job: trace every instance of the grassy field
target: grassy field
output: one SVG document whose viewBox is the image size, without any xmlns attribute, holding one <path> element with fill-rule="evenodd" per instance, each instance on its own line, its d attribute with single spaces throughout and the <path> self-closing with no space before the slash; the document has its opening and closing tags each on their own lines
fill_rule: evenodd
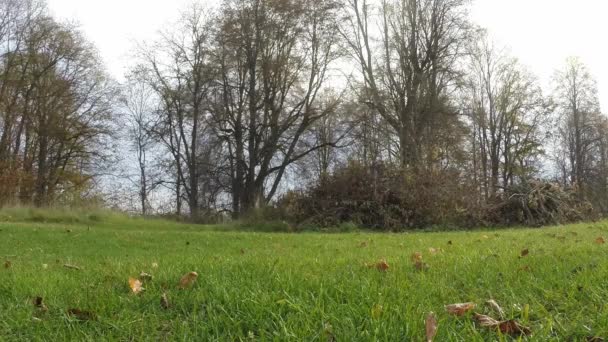
<svg viewBox="0 0 608 342">
<path fill-rule="evenodd" d="M 450 316 L 443 307 L 448 303 L 477 302 L 476 312 L 492 314 L 483 302 L 492 298 L 504 308 L 507 319 L 516 319 L 531 329 L 532 334 L 521 339 L 540 341 L 584 341 L 591 337 L 608 337 L 608 245 L 597 243 L 598 236 L 608 238 L 608 222 L 536 229 L 435 233 L 382 234 L 364 233 L 330 234 L 312 233 L 292 234 L 221 231 L 227 227 L 193 226 L 167 222 L 125 218 L 117 215 L 63 213 L 52 215 L 22 211 L 0 212 L 0 340 L 14 341 L 37 340 L 98 340 L 295 341 L 425 341 L 425 316 L 431 311 L 436 313 L 438 321 L 437 341 L 468 341 L 511 340 L 494 330 L 480 327 L 469 313 L 461 317 Z M 132 294 L 128 282 L 129 277 L 138 277 L 142 271 L 153 275 L 153 280 L 144 282 L 145 292 Z M 178 283 L 183 274 L 196 271 L 200 276 L 190 289 L 178 289 Z M 417 271 L 410 258 L 414 252 L 420 252 L 429 269 Z M 385 272 L 370 266 L 384 258 L 390 267 Z M 39 309 L 32 303 L 36 297 L 42 297 L 47 310 Z M 164 308 L 159 300 L 165 292 L 171 306 Z M 69 314 L 72 309 L 87 311 L 91 316 Z M 530 254 L 521 257 L 525 248 Z M 67 268 L 66 263 L 81 269 Z"/>
</svg>

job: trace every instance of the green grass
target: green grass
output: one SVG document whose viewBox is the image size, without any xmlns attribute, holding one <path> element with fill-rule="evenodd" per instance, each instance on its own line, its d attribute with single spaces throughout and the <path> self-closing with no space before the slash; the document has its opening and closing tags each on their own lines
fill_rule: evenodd
<svg viewBox="0 0 608 342">
<path fill-rule="evenodd" d="M 608 237 L 608 222 L 537 229 L 436 233 L 380 234 L 364 233 L 330 234 L 312 233 L 292 234 L 221 231 L 224 227 L 186 225 L 156 220 L 148 221 L 107 213 L 94 219 L 83 213 L 72 215 L 67 212 L 47 220 L 48 212 L 34 220 L 26 213 L 0 224 L 0 261 L 10 260 L 12 266 L 6 270 L 0 263 L 0 340 L 15 341 L 99 340 L 290 341 L 328 341 L 331 333 L 337 341 L 424 341 L 424 317 L 430 310 L 438 314 L 439 326 L 436 341 L 469 341 L 510 340 L 494 331 L 477 327 L 470 315 L 461 318 L 449 316 L 444 309 L 445 304 L 472 301 L 478 303 L 477 312 L 490 313 L 483 303 L 491 297 L 502 305 L 509 318 L 515 318 L 532 329 L 533 335 L 526 339 L 537 341 L 583 341 L 589 336 L 608 336 L 608 246 L 595 243 L 597 236 Z M 130 293 L 128 278 L 138 276 L 142 271 L 152 274 L 155 279 L 145 284 L 146 291 L 138 296 Z M 183 290 L 177 288 L 180 277 L 190 271 L 198 271 L 199 277 L 192 289 Z M 73 308 L 95 312 L 97 320 L 79 321 L 66 313 Z M 416 271 L 409 257 L 418 250 L 431 268 L 422 272 Z M 364 265 L 385 258 L 391 267 L 385 273 Z M 37 296 L 42 296 L 49 310 L 38 314 L 31 301 Z M 165 291 L 172 305 L 168 310 L 161 307 L 160 298 Z M 383 307 L 381 315 L 373 319 L 371 312 L 375 304 Z M 429 253 L 429 247 L 444 249 L 435 255 Z M 65 263 L 80 266 L 81 270 L 64 268 Z M 526 248 L 531 252 L 520 259 L 520 251 Z"/>
</svg>

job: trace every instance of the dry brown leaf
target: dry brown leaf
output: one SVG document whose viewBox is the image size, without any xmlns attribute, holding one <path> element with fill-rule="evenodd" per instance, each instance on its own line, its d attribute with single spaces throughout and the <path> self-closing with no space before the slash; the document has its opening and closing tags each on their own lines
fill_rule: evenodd
<svg viewBox="0 0 608 342">
<path fill-rule="evenodd" d="M 198 274 L 195 272 L 190 272 L 186 274 L 180 279 L 179 285 L 182 289 L 183 288 L 191 287 L 197 279 L 198 278 Z"/>
<path fill-rule="evenodd" d="M 501 308 L 495 300 L 491 299 L 491 300 L 486 301 L 486 304 L 499 315 L 499 316 L 502 320 L 505 316 L 504 310 Z"/>
<path fill-rule="evenodd" d="M 427 315 L 426 322 L 426 338 L 427 342 L 432 342 L 437 333 L 438 325 L 437 319 L 434 313 L 432 312 Z"/>
<path fill-rule="evenodd" d="M 500 322 L 499 327 L 500 331 L 504 334 L 507 334 L 511 336 L 528 335 L 532 334 L 531 333 L 531 329 L 527 327 L 522 325 L 518 322 L 515 320 L 510 320 L 506 321 Z"/>
<path fill-rule="evenodd" d="M 161 297 L 160 303 L 162 308 L 167 309 L 171 306 L 170 305 L 167 294 L 165 293 L 163 293 Z"/>
<path fill-rule="evenodd" d="M 423 261 L 422 260 L 423 258 L 422 253 L 418 252 L 414 252 L 411 256 L 412 263 L 413 262 Z"/>
<path fill-rule="evenodd" d="M 595 240 L 597 244 L 605 244 L 605 239 L 603 237 L 599 237 Z"/>
<path fill-rule="evenodd" d="M 448 313 L 454 315 L 458 316 L 462 316 L 476 307 L 476 304 L 471 302 L 466 302 L 468 303 L 461 303 L 446 305 L 445 307 Z"/>
<path fill-rule="evenodd" d="M 474 317 L 474 318 L 480 326 L 485 327 L 497 327 L 500 323 L 500 322 L 489 316 L 476 313 L 475 312 Z"/>
<path fill-rule="evenodd" d="M 480 326 L 490 328 L 498 328 L 502 334 L 513 336 L 528 335 L 532 334 L 529 328 L 522 325 L 518 322 L 514 320 L 499 321 L 489 316 L 483 315 L 476 313 L 473 318 L 478 322 Z"/>
<path fill-rule="evenodd" d="M 142 282 L 138 279 L 137 279 L 130 277 L 129 280 L 129 285 L 131 289 L 134 294 L 138 294 L 142 292 L 144 289 L 142 286 Z"/>
<path fill-rule="evenodd" d="M 531 270 L 530 266 L 526 265 L 523 266 L 518 269 L 521 271 L 530 272 Z"/>
<path fill-rule="evenodd" d="M 361 242 L 359 246 L 360 248 L 364 248 L 368 246 L 368 242 L 366 241 L 362 241 L 364 242 Z"/>
<path fill-rule="evenodd" d="M 389 266 L 385 259 L 383 259 L 376 263 L 376 268 L 380 271 L 384 272 L 388 270 L 389 268 Z"/>
<path fill-rule="evenodd" d="M 521 257 L 524 257 L 528 255 L 529 253 L 529 249 L 523 249 L 521 252 Z"/>
<path fill-rule="evenodd" d="M 95 313 L 78 309 L 69 309 L 68 312 L 69 315 L 73 316 L 77 319 L 83 321 L 96 320 L 96 316 Z"/>
</svg>

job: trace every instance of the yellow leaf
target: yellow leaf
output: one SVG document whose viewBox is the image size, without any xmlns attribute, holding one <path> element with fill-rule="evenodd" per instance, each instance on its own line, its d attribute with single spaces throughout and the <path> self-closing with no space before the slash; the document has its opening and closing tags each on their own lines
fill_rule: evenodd
<svg viewBox="0 0 608 342">
<path fill-rule="evenodd" d="M 596 239 L 596 243 L 599 244 L 605 244 L 605 239 L 603 237 L 599 237 Z"/>
<path fill-rule="evenodd" d="M 420 252 L 416 252 L 412 254 L 411 257 L 412 262 L 417 262 L 422 261 L 423 257 L 421 253 Z"/>
<path fill-rule="evenodd" d="M 144 290 L 142 286 L 142 282 L 140 280 L 130 277 L 129 280 L 129 285 L 131 289 L 134 294 L 138 294 L 142 291 Z"/>
<path fill-rule="evenodd" d="M 191 287 L 197 279 L 198 278 L 198 274 L 195 272 L 190 272 L 186 274 L 180 279 L 179 285 L 182 289 L 183 288 Z"/>
<path fill-rule="evenodd" d="M 371 311 L 371 315 L 373 319 L 378 319 L 381 317 L 383 310 L 383 306 L 378 304 L 376 304 L 372 307 Z"/>
</svg>

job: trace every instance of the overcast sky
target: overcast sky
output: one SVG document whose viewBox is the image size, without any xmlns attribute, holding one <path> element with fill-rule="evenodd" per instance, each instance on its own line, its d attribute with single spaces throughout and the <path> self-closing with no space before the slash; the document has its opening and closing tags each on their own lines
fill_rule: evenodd
<svg viewBox="0 0 608 342">
<path fill-rule="evenodd" d="M 489 29 L 490 33 L 499 43 L 509 46 L 513 55 L 517 57 L 537 75 L 546 87 L 555 69 L 562 66 L 568 56 L 578 56 L 588 65 L 598 82 L 602 108 L 608 108 L 608 52 L 606 34 L 608 34 L 608 21 L 605 16 L 608 11 L 608 0 L 473 0 L 472 18 L 475 22 Z M 111 74 L 120 80 L 129 62 L 129 52 L 133 50 L 134 42 L 154 38 L 155 33 L 164 26 L 170 24 L 192 0 L 48 0 L 50 9 L 58 18 L 76 21 L 88 37 L 98 48 Z M 200 0 L 212 6 L 219 0 Z"/>
</svg>

